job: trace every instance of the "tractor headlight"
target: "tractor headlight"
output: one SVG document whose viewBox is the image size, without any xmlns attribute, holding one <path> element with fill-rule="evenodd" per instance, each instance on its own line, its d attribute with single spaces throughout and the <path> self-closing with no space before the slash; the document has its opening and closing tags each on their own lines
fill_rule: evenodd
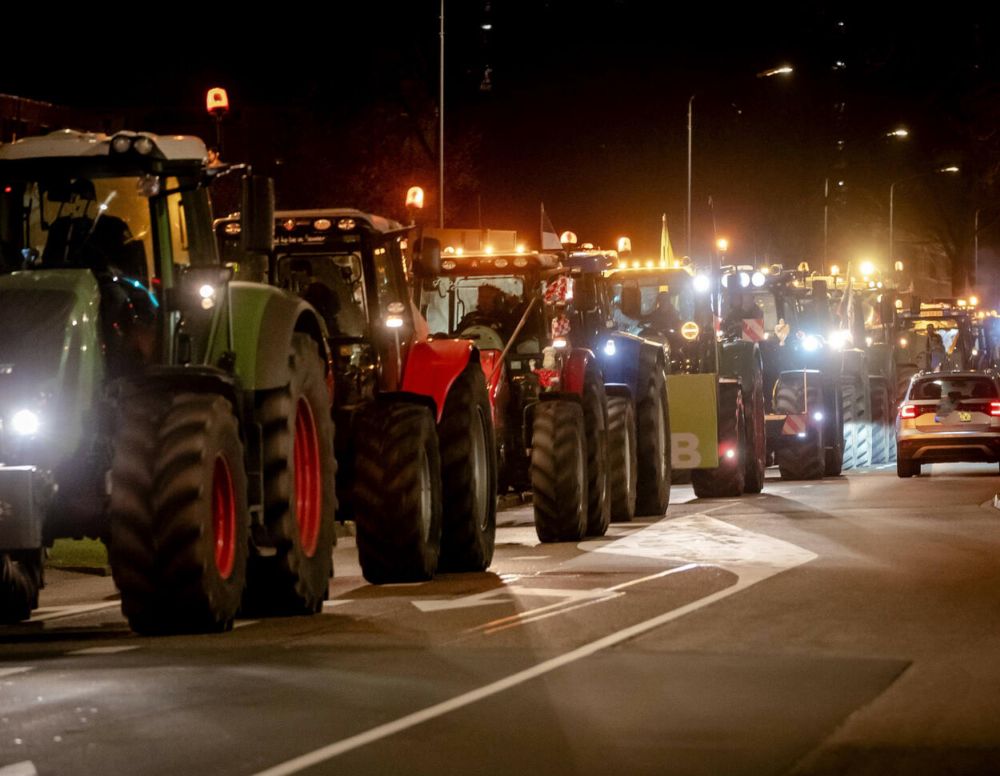
<svg viewBox="0 0 1000 776">
<path fill-rule="evenodd" d="M 17 434 L 23 436 L 31 436 L 36 434 L 40 427 L 40 418 L 34 411 L 23 409 L 14 414 L 11 419 L 11 426 L 13 431 Z"/>
<path fill-rule="evenodd" d="M 205 310 L 209 310 L 214 307 L 216 300 L 216 288 L 210 284 L 204 284 L 199 287 L 198 292 L 201 299 L 201 307 Z"/>
<path fill-rule="evenodd" d="M 813 417 L 814 421 L 818 422 L 822 422 L 824 418 L 824 414 L 821 411 L 817 411 L 813 413 Z"/>
<path fill-rule="evenodd" d="M 804 350 L 811 352 L 816 351 L 820 346 L 820 342 L 818 338 L 813 335 L 806 335 L 802 340 L 802 346 Z"/>
<path fill-rule="evenodd" d="M 704 275 L 696 275 L 693 280 L 693 286 L 696 291 L 702 293 L 707 292 L 711 286 L 711 282 L 708 276 Z"/>
<path fill-rule="evenodd" d="M 552 344 L 552 346 L 557 349 L 565 349 L 568 344 L 567 340 L 564 338 L 554 338 Z"/>
<path fill-rule="evenodd" d="M 751 282 L 754 287 L 759 288 L 764 286 L 766 281 L 766 277 L 764 273 L 760 271 L 752 273 Z"/>
<path fill-rule="evenodd" d="M 831 347 L 837 350 L 841 350 L 848 346 L 850 339 L 850 335 L 847 331 L 841 330 L 836 330 L 830 333 L 829 342 Z"/>
<path fill-rule="evenodd" d="M 751 278 L 749 274 L 745 272 L 739 272 L 739 284 L 741 288 L 746 288 L 750 286 L 751 282 Z"/>
<path fill-rule="evenodd" d="M 603 349 L 605 354 L 610 357 L 616 355 L 616 345 L 613 339 L 609 339 L 605 344 Z"/>
</svg>

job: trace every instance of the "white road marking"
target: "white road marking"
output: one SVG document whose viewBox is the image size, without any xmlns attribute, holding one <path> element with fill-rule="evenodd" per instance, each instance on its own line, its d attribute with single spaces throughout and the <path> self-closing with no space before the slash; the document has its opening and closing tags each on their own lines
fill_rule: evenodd
<svg viewBox="0 0 1000 776">
<path fill-rule="evenodd" d="M 506 559 L 509 561 L 532 561 L 548 559 L 552 556 L 546 555 L 539 555 L 537 556 L 519 556 L 513 557 Z"/>
<path fill-rule="evenodd" d="M 99 655 L 107 655 L 116 654 L 139 649 L 139 645 L 124 645 L 122 646 L 115 646 L 93 647 L 70 651 L 66 654 L 76 656 Z"/>
<path fill-rule="evenodd" d="M 34 669 L 30 666 L 22 666 L 18 667 L 0 668 L 0 678 L 6 677 L 28 672 Z M 0 774 L 2 774 L 1 770 Z"/>
<path fill-rule="evenodd" d="M 354 602 L 350 599 L 335 599 L 333 600 L 328 600 L 323 602 L 323 608 L 333 608 L 341 605 L 348 604 Z"/>
<path fill-rule="evenodd" d="M 424 613 L 451 610 L 494 604 L 511 603 L 511 596 L 533 596 L 565 599 L 562 602 L 598 598 L 608 594 L 604 589 L 583 590 L 556 588 L 530 588 L 511 585 L 474 594 L 441 600 L 412 600 L 413 605 Z"/>
<path fill-rule="evenodd" d="M 34 765 L 31 761 L 24 761 L 5 766 L 0 768 L 0 776 L 37 776 L 38 773 Z"/>
<path fill-rule="evenodd" d="M 628 541 L 647 532 L 643 542 L 631 547 L 633 551 L 653 552 L 653 557 L 665 557 L 665 547 L 657 545 L 668 537 L 670 523 L 679 523 L 673 532 L 680 539 L 685 539 L 685 549 L 714 565 L 720 565 L 739 574 L 735 584 L 691 603 L 615 632 L 558 656 L 483 686 L 320 748 L 262 771 L 254 776 L 288 776 L 359 748 L 447 714 L 517 686 L 611 647 L 637 637 L 684 616 L 740 592 L 779 573 L 815 559 L 816 554 L 795 545 L 748 531 L 702 515 L 693 515 L 686 518 L 661 521 L 619 541 Z M 713 537 L 696 537 L 690 533 L 700 528 L 712 532 Z M 713 548 L 724 555 L 723 559 L 709 560 Z M 602 549 L 614 553 L 615 542 Z M 755 555 L 754 551 L 776 554 Z"/>
<path fill-rule="evenodd" d="M 50 607 L 46 607 L 37 609 L 31 618 L 30 622 L 38 622 L 64 618 L 102 610 L 118 608 L 121 606 L 119 601 L 94 604 L 83 604 L 70 606 Z"/>
<path fill-rule="evenodd" d="M 234 630 L 239 628 L 246 627 L 252 625 L 259 624 L 260 620 L 251 619 L 247 620 L 238 620 L 234 621 L 233 628 Z"/>
<path fill-rule="evenodd" d="M 645 582 L 698 568 L 698 564 L 687 564 L 669 569 L 606 588 L 604 596 L 569 606 L 564 602 L 559 602 L 535 609 L 519 613 L 483 624 L 466 632 L 482 631 L 487 635 L 491 635 L 497 632 L 568 612 L 593 604 L 614 599 L 625 594 L 620 591 L 628 587 Z"/>
</svg>

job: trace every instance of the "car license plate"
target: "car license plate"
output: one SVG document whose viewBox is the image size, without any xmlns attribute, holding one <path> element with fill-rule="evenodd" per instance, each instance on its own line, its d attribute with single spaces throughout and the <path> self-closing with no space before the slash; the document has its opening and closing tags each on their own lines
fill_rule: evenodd
<svg viewBox="0 0 1000 776">
<path fill-rule="evenodd" d="M 959 412 L 960 421 L 965 422 L 971 422 L 972 418 L 972 412 Z"/>
</svg>

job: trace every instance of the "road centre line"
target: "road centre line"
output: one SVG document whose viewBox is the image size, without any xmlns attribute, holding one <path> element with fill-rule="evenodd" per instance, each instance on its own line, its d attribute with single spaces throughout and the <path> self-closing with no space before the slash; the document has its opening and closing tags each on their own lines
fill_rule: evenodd
<svg viewBox="0 0 1000 776">
<path fill-rule="evenodd" d="M 107 655 L 116 654 L 139 649 L 139 645 L 123 645 L 121 646 L 104 646 L 85 648 L 71 651 L 66 653 L 67 655 L 78 656 Z"/>
<path fill-rule="evenodd" d="M 635 638 L 698 610 L 736 594 L 777 574 L 815 559 L 816 554 L 777 539 L 771 542 L 770 550 L 779 550 L 773 559 L 749 556 L 732 558 L 729 565 L 738 568 L 736 584 L 693 602 L 617 631 L 526 669 L 399 718 L 319 748 L 259 772 L 254 776 L 288 776 L 470 705 L 549 673 L 606 649 Z M 723 534 L 723 538 L 731 540 L 741 533 L 748 533 L 747 538 L 751 546 L 762 537 L 710 518 L 704 527 Z M 692 529 L 690 515 L 681 531 Z M 758 548 L 768 550 L 766 546 L 758 541 Z"/>
</svg>

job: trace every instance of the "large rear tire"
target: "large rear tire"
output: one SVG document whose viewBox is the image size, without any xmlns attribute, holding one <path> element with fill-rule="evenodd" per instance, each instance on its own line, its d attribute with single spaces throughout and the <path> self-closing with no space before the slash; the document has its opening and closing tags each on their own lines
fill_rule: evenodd
<svg viewBox="0 0 1000 776">
<path fill-rule="evenodd" d="M 730 383 L 719 385 L 719 398 L 718 440 L 720 451 L 719 465 L 713 469 L 692 469 L 691 480 L 695 494 L 699 498 L 737 497 L 743 494 L 745 486 L 745 457 L 747 453 L 747 445 L 742 432 L 745 427 L 744 410 L 741 387 Z M 734 454 L 728 458 L 725 453 L 732 450 Z"/>
<path fill-rule="evenodd" d="M 38 597 L 43 579 L 43 549 L 27 551 L 16 551 L 0 553 L 0 624 L 10 624 L 29 619 L 33 610 L 38 607 Z"/>
<path fill-rule="evenodd" d="M 587 452 L 587 536 L 602 536 L 607 532 L 610 522 L 610 506 L 607 486 L 609 475 L 608 452 L 608 433 L 607 400 L 602 378 L 596 370 L 590 368 L 585 375 L 584 382 L 583 405 Z"/>
<path fill-rule="evenodd" d="M 146 634 L 229 630 L 239 605 L 245 585 L 249 524 L 245 467 L 237 421 L 230 403 L 220 395 L 186 393 L 163 397 L 151 407 L 142 399 L 137 404 L 154 410 L 134 430 L 122 423 L 112 465 L 111 513 L 112 529 L 110 556 L 115 581 L 121 591 L 123 611 L 135 631 Z M 126 408 L 126 417 L 137 418 L 135 408 Z"/>
<path fill-rule="evenodd" d="M 400 401 L 396 402 L 374 402 L 361 413 L 356 422 L 356 472 L 354 497 L 358 552 L 364 578 L 374 584 L 428 580 L 438 567 L 442 529 L 442 495 L 441 466 L 437 431 L 431 410 L 424 406 Z"/>
<path fill-rule="evenodd" d="M 636 514 L 656 516 L 665 514 L 669 505 L 671 481 L 671 437 L 668 401 L 664 375 L 660 369 L 655 369 L 647 381 L 636 408 L 637 422 L 637 491 Z"/>
<path fill-rule="evenodd" d="M 587 457 L 584 415 L 581 405 L 571 400 L 553 400 L 539 403 L 535 408 L 532 437 L 531 470 L 535 527 L 539 540 L 543 542 L 578 541 L 586 535 L 588 494 Z"/>
<path fill-rule="evenodd" d="M 454 382 L 448 394 L 438 429 L 440 442 L 443 491 L 443 528 L 439 569 L 458 572 L 483 571 L 491 564 L 495 545 L 497 489 L 496 449 L 490 406 L 483 372 L 478 363 L 470 363 Z"/>
<path fill-rule="evenodd" d="M 623 396 L 609 396 L 608 401 L 608 452 L 609 472 L 608 485 L 611 522 L 628 522 L 634 518 L 636 509 L 637 454 L 636 443 L 635 410 L 630 398 Z"/>
<path fill-rule="evenodd" d="M 332 569 L 332 552 L 335 542 L 336 496 L 335 479 L 334 432 L 323 362 L 316 341 L 304 333 L 295 333 L 292 340 L 291 378 L 288 386 L 262 393 L 257 400 L 256 416 L 262 428 L 265 527 L 277 551 L 272 556 L 255 555 L 250 558 L 244 608 L 250 612 L 272 614 L 306 614 L 318 612 L 327 596 Z"/>
</svg>

